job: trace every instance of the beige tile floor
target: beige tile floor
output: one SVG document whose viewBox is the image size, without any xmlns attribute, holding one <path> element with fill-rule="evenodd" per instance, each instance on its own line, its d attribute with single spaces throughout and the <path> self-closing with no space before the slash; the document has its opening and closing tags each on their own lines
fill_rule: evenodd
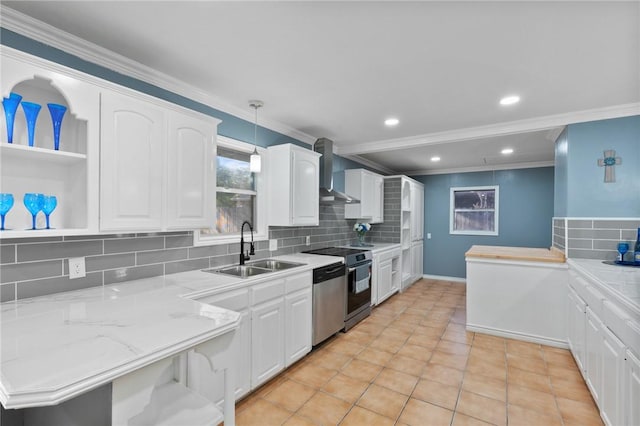
<svg viewBox="0 0 640 426">
<path fill-rule="evenodd" d="M 465 288 L 464 284 L 423 279 L 401 294 L 396 295 L 373 310 L 372 315 L 347 333 L 340 333 L 293 366 L 238 403 L 236 413 L 238 425 L 456 425 L 602 425 L 597 409 L 569 351 L 561 349 L 465 331 L 466 311 Z"/>
</svg>

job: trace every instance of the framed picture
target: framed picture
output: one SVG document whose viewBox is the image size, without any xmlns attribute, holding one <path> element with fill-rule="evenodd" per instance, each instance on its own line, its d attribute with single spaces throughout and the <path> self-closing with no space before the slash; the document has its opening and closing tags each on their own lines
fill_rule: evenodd
<svg viewBox="0 0 640 426">
<path fill-rule="evenodd" d="M 499 186 L 480 186 L 478 187 L 450 187 L 450 234 L 471 235 L 479 235 L 498 236 L 499 212 Z"/>
</svg>

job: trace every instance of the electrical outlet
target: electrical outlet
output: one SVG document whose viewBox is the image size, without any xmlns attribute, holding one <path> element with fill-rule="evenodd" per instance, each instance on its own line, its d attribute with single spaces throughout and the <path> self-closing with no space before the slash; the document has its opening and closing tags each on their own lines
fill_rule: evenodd
<svg viewBox="0 0 640 426">
<path fill-rule="evenodd" d="M 431 239 L 431 233 L 427 233 L 427 239 Z"/>
<path fill-rule="evenodd" d="M 310 246 L 311 244 L 311 236 L 306 236 L 306 246 Z"/>
<path fill-rule="evenodd" d="M 85 257 L 79 257 L 75 258 L 69 258 L 68 262 L 69 264 L 69 279 L 74 279 L 84 277 L 86 276 L 85 261 Z"/>
<path fill-rule="evenodd" d="M 278 240 L 276 239 L 272 239 L 270 240 L 269 241 L 269 251 L 276 251 L 278 248 Z"/>
</svg>

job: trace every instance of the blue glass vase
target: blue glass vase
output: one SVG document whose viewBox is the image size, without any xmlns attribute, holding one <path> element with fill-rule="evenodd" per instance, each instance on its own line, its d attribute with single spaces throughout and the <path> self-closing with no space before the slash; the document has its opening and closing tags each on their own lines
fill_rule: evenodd
<svg viewBox="0 0 640 426">
<path fill-rule="evenodd" d="M 8 143 L 12 143 L 13 135 L 13 131 L 15 116 L 18 106 L 22 100 L 22 96 L 18 94 L 11 92 L 8 98 L 3 98 L 2 104 L 4 109 L 7 127 L 7 139 Z"/>
<path fill-rule="evenodd" d="M 57 104 L 52 103 L 48 103 L 47 105 L 50 112 L 53 124 L 54 145 L 54 149 L 59 151 L 59 144 L 61 125 L 64 115 L 67 109 L 65 106 Z"/>
<path fill-rule="evenodd" d="M 22 105 L 26 119 L 27 125 L 29 146 L 34 147 L 35 127 L 37 118 L 41 107 L 39 104 L 28 102 L 22 102 Z"/>
</svg>

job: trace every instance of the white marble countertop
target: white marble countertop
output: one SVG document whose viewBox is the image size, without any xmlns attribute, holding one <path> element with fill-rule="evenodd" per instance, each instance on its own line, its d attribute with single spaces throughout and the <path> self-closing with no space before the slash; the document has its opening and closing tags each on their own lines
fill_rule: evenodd
<svg viewBox="0 0 640 426">
<path fill-rule="evenodd" d="M 286 271 L 269 273 L 246 279 L 218 274 L 194 271 L 125 282 L 117 284 L 14 301 L 0 304 L 0 401 L 6 409 L 57 404 L 158 360 L 171 356 L 230 331 L 238 326 L 240 317 L 238 313 L 190 300 L 231 288 L 245 286 L 292 273 L 301 272 L 336 262 L 342 262 L 342 258 L 304 254 L 278 256 L 277 258 L 306 264 Z"/>
<path fill-rule="evenodd" d="M 388 250 L 401 247 L 401 243 L 378 243 L 372 242 L 370 246 L 361 247 L 356 245 L 346 245 L 341 247 L 352 248 L 360 248 L 360 249 L 372 251 L 372 253 L 376 253 L 382 251 Z"/>
<path fill-rule="evenodd" d="M 626 304 L 636 312 L 640 319 L 640 268 L 605 264 L 601 260 L 579 259 L 568 259 L 567 262 L 572 266 L 577 268 L 601 284 L 606 289 L 621 301 Z"/>
</svg>

